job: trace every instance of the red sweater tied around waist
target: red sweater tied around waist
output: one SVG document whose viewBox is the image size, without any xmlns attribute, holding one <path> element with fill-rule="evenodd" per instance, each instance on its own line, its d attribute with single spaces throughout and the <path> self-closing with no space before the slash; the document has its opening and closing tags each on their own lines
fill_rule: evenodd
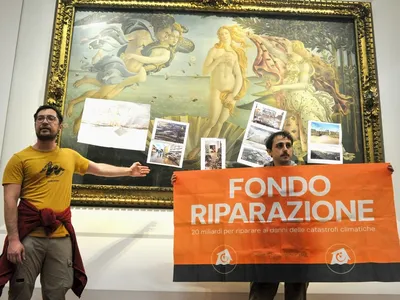
<svg viewBox="0 0 400 300">
<path fill-rule="evenodd" d="M 27 201 L 22 199 L 19 204 L 18 209 L 18 225 L 19 237 L 21 241 L 30 233 L 38 227 L 44 227 L 46 235 L 49 235 L 55 231 L 62 223 L 70 235 L 72 245 L 74 276 L 72 291 L 79 297 L 80 297 L 87 283 L 87 278 L 78 246 L 74 229 L 71 223 L 71 212 L 69 207 L 60 213 L 56 213 L 52 210 L 47 208 L 39 210 Z M 17 266 L 7 259 L 8 237 L 6 237 L 4 243 L 3 252 L 0 257 L 0 296 L 5 285 L 11 278 Z"/>
</svg>

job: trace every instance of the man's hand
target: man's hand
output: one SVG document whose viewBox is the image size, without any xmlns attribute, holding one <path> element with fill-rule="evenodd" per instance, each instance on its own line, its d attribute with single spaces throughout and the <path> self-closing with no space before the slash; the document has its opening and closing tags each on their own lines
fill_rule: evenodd
<svg viewBox="0 0 400 300">
<path fill-rule="evenodd" d="M 130 176 L 139 177 L 143 177 L 147 175 L 150 171 L 149 167 L 145 166 L 142 166 L 139 162 L 134 162 L 130 168 Z"/>
<path fill-rule="evenodd" d="M 13 241 L 9 241 L 9 243 L 7 251 L 7 259 L 14 264 L 21 263 L 26 259 L 25 256 L 25 249 L 22 243 L 18 240 L 11 240 Z"/>
<path fill-rule="evenodd" d="M 388 169 L 392 174 L 394 171 L 394 169 L 390 163 L 387 168 L 388 168 Z"/>
<path fill-rule="evenodd" d="M 171 178 L 171 184 L 174 185 L 175 181 L 176 183 L 177 178 L 174 172 Z"/>
</svg>

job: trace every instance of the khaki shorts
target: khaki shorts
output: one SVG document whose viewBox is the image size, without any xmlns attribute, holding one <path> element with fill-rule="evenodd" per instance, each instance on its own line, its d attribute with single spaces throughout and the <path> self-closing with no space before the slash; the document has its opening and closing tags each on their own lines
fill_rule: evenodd
<svg viewBox="0 0 400 300">
<path fill-rule="evenodd" d="M 54 238 L 47 238 L 27 236 L 22 242 L 25 248 L 25 259 L 22 264 L 18 264 L 15 273 L 10 281 L 9 298 L 11 300 L 31 299 L 32 294 L 37 276 L 40 274 L 40 280 L 42 288 L 42 295 L 44 300 L 64 300 L 66 292 L 72 287 L 73 281 L 72 246 L 70 237 Z"/>
</svg>

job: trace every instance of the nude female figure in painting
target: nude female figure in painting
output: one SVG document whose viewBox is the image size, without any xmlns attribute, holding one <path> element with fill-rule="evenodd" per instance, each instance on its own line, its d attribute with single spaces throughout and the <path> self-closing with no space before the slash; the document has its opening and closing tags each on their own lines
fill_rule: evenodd
<svg viewBox="0 0 400 300">
<path fill-rule="evenodd" d="M 203 65 L 203 75 L 210 75 L 209 108 L 208 119 L 203 128 L 201 137 L 218 137 L 222 127 L 229 117 L 233 112 L 236 101 L 240 99 L 245 95 L 248 85 L 248 81 L 246 77 L 247 58 L 244 50 L 246 35 L 242 28 L 237 25 L 225 26 L 220 27 L 217 33 L 219 42 L 210 49 Z M 188 155 L 188 159 L 194 159 L 200 153 L 200 146 L 196 145 Z"/>
</svg>

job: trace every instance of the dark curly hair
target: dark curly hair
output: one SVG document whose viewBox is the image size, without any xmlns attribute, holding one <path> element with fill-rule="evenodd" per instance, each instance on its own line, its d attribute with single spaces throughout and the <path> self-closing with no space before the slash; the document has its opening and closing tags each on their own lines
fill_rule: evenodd
<svg viewBox="0 0 400 300">
<path fill-rule="evenodd" d="M 288 138 L 291 142 L 293 145 L 293 138 L 289 132 L 285 131 L 279 131 L 270 135 L 266 141 L 266 146 L 267 150 L 272 150 L 273 142 L 274 138 L 278 136 L 283 136 L 284 138 Z"/>
</svg>

